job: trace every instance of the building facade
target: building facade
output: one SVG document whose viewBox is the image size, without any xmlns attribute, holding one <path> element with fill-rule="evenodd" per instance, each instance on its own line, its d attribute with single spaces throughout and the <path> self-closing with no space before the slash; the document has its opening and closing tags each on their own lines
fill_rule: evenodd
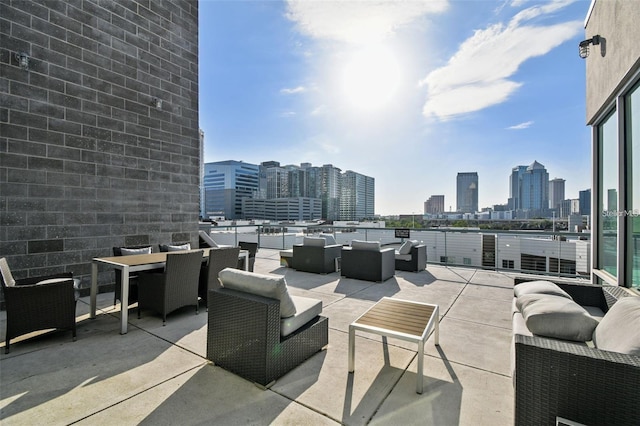
<svg viewBox="0 0 640 426">
<path fill-rule="evenodd" d="M 204 191 L 204 205 L 205 217 L 233 219 L 243 219 L 242 202 L 244 198 L 257 198 L 259 174 L 259 166 L 239 161 L 229 160 L 219 162 L 205 163 L 203 183 Z"/>
<path fill-rule="evenodd" d="M 322 211 L 322 204 L 320 198 L 294 197 L 288 198 L 268 199 L 242 198 L 242 208 L 244 219 L 259 219 L 277 221 L 312 221 L 321 219 Z"/>
<path fill-rule="evenodd" d="M 432 195 L 424 204 L 424 215 L 428 214 L 435 215 L 443 214 L 445 210 L 445 204 L 444 195 Z"/>
<path fill-rule="evenodd" d="M 0 33 L 0 206 L 0 255 L 6 257 L 15 278 L 68 271 L 81 278 L 83 287 L 89 287 L 92 258 L 112 255 L 113 246 L 189 241 L 197 245 L 200 188 L 200 145 L 198 105 L 198 0 L 143 0 L 114 1 L 85 0 L 81 2 L 2 1 Z M 100 268 L 98 285 L 113 284 L 113 269 Z"/>
<path fill-rule="evenodd" d="M 457 174 L 457 184 L 456 188 L 457 200 L 457 211 L 463 213 L 473 213 L 478 212 L 478 176 L 477 172 L 461 172 Z"/>
<path fill-rule="evenodd" d="M 640 160 L 640 43 L 640 26 L 636 23 L 640 13 L 640 2 L 620 0 L 593 0 L 585 21 L 585 42 L 590 44 L 589 55 L 585 57 L 586 67 L 586 123 L 592 127 L 592 187 L 593 191 L 591 204 L 593 265 L 592 276 L 594 282 L 640 288 Z M 593 43 L 595 35 L 598 43 Z"/>
<path fill-rule="evenodd" d="M 579 215 L 591 215 L 591 189 L 586 189 L 588 190 L 579 191 Z"/>
<path fill-rule="evenodd" d="M 339 220 L 359 221 L 365 219 L 370 219 L 374 217 L 375 195 L 375 182 L 374 178 L 358 173 L 351 171 L 347 171 L 341 175 L 340 219 Z"/>
</svg>

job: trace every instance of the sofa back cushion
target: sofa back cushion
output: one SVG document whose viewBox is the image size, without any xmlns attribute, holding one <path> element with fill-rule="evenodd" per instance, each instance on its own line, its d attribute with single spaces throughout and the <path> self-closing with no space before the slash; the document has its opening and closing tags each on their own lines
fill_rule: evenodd
<svg viewBox="0 0 640 426">
<path fill-rule="evenodd" d="M 591 317 L 585 309 L 572 300 L 562 296 L 543 294 L 526 294 L 518 297 L 516 301 L 517 306 L 525 320 L 528 329 L 536 335 L 580 342 L 590 341 L 598 322 L 595 318 Z"/>
<path fill-rule="evenodd" d="M 380 251 L 381 246 L 379 241 L 368 241 L 352 240 L 351 245 L 352 249 L 357 250 L 376 251 Z"/>
<path fill-rule="evenodd" d="M 398 251 L 399 254 L 402 255 L 406 255 L 410 254 L 413 244 L 411 240 L 406 240 L 400 247 Z"/>
<path fill-rule="evenodd" d="M 593 334 L 593 343 L 599 349 L 633 355 L 640 356 L 640 297 L 628 296 L 630 297 L 624 297 L 617 301 L 604 316 L 595 330 Z"/>
<path fill-rule="evenodd" d="M 0 258 L 0 273 L 2 274 L 2 278 L 5 285 L 8 287 L 14 286 L 16 282 L 14 278 L 13 277 L 7 262 L 5 258 Z"/>
<path fill-rule="evenodd" d="M 304 237 L 303 240 L 303 245 L 308 246 L 315 246 L 324 247 L 326 244 L 326 240 L 325 238 L 317 237 Z"/>
<path fill-rule="evenodd" d="M 326 243 L 326 245 L 336 245 L 337 243 L 334 236 L 331 234 L 320 233 L 319 236 L 320 237 L 325 239 Z"/>
<path fill-rule="evenodd" d="M 526 282 L 519 284 L 514 287 L 514 293 L 516 297 L 527 294 L 547 294 L 565 297 L 569 299 L 572 299 L 570 295 L 553 282 L 541 280 Z"/>
<path fill-rule="evenodd" d="M 269 298 L 280 300 L 280 314 L 281 318 L 286 318 L 296 314 L 296 308 L 288 292 L 286 282 L 284 276 L 261 274 L 230 268 L 225 268 L 219 274 L 219 279 L 223 287 Z"/>
</svg>

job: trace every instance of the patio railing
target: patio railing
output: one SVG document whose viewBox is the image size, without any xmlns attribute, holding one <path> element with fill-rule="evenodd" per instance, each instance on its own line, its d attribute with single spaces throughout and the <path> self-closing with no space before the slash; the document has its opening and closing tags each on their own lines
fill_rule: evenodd
<svg viewBox="0 0 640 426">
<path fill-rule="evenodd" d="M 339 244 L 347 245 L 353 240 L 380 241 L 383 246 L 400 246 L 405 239 L 417 240 L 427 246 L 427 262 L 431 264 L 472 267 L 491 270 L 539 274 L 573 278 L 588 278 L 591 269 L 590 248 L 590 234 L 561 232 L 485 230 L 462 228 L 433 228 L 429 229 L 411 228 L 380 228 L 350 227 L 327 225 L 233 225 L 216 226 L 205 223 L 200 225 L 200 229 L 210 233 L 216 243 L 236 245 L 241 241 L 257 242 L 260 247 L 283 250 L 290 249 L 293 245 L 302 243 L 304 236 L 322 233 L 331 233 Z"/>
</svg>

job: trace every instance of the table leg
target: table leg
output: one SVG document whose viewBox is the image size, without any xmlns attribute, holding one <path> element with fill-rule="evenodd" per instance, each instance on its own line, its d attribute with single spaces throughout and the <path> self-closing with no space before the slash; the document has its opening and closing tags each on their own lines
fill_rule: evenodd
<svg viewBox="0 0 640 426">
<path fill-rule="evenodd" d="M 92 262 L 91 269 L 91 278 L 90 301 L 90 318 L 94 320 L 96 316 L 97 294 L 98 267 L 96 262 Z"/>
<path fill-rule="evenodd" d="M 423 381 L 424 359 L 424 341 L 419 339 L 418 346 L 418 361 L 417 374 L 416 391 L 419 395 L 423 393 Z"/>
<path fill-rule="evenodd" d="M 439 345 L 439 327 L 440 319 L 439 310 L 439 306 L 436 306 L 435 311 L 434 309 L 433 315 L 435 315 L 435 322 L 434 341 L 435 345 Z"/>
<path fill-rule="evenodd" d="M 355 328 L 350 325 L 349 327 L 349 331 L 348 354 L 348 372 L 351 373 L 354 371 L 354 367 L 355 361 L 354 363 L 355 353 Z"/>
<path fill-rule="evenodd" d="M 122 269 L 121 294 L 121 334 L 127 334 L 128 312 L 128 305 L 129 299 L 128 295 L 129 289 L 129 266 L 124 266 Z"/>
</svg>

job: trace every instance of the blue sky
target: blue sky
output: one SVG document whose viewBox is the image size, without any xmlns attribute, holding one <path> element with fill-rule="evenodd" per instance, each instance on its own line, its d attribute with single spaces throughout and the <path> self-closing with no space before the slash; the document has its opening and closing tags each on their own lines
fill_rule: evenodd
<svg viewBox="0 0 640 426">
<path fill-rule="evenodd" d="M 235 160 L 256 164 L 273 160 L 285 165 L 309 162 L 317 166 L 329 164 L 376 178 L 376 213 L 381 215 L 418 213 L 431 195 L 444 194 L 446 210 L 456 208 L 455 189 L 457 172 L 479 172 L 479 207 L 506 203 L 509 191 L 508 180 L 512 167 L 537 161 L 545 165 L 551 178 L 566 179 L 566 198 L 577 198 L 579 191 L 590 187 L 590 133 L 585 124 L 585 61 L 578 56 L 578 42 L 584 38 L 584 20 L 590 4 L 588 0 L 531 1 L 523 0 L 363 1 L 235 1 L 201 0 L 199 37 L 200 127 L 205 133 L 205 162 Z"/>
</svg>

